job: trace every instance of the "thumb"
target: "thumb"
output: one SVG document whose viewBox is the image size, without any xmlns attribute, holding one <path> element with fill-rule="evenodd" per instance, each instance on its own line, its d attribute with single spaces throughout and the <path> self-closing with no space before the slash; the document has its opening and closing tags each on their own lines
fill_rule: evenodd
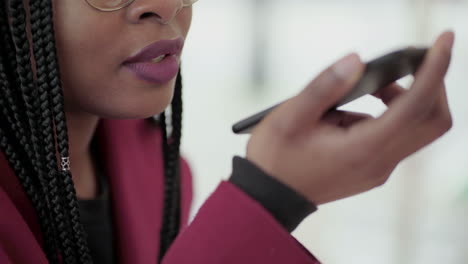
<svg viewBox="0 0 468 264">
<path fill-rule="evenodd" d="M 361 61 L 358 55 L 354 53 L 341 59 L 330 67 L 322 72 L 296 96 L 285 102 L 284 109 L 288 114 L 287 125 L 284 126 L 294 130 L 307 124 L 313 124 L 322 118 L 323 114 L 339 101 L 342 97 L 346 95 L 357 82 L 363 73 L 365 66 Z"/>
</svg>

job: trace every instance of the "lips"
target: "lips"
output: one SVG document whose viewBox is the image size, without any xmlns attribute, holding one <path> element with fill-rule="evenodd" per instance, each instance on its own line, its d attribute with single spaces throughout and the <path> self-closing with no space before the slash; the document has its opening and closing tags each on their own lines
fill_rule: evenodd
<svg viewBox="0 0 468 264">
<path fill-rule="evenodd" d="M 179 69 L 178 58 L 182 50 L 184 43 L 183 38 L 178 38 L 171 40 L 163 40 L 152 43 L 144 48 L 136 54 L 130 57 L 124 62 L 124 66 L 134 73 L 137 78 L 153 83 L 164 83 L 169 81 L 175 77 Z"/>
</svg>

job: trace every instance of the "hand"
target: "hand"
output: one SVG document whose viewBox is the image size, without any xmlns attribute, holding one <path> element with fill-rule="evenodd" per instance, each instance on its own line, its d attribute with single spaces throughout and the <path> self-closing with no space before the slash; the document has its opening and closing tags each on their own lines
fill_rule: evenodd
<svg viewBox="0 0 468 264">
<path fill-rule="evenodd" d="M 364 65 L 355 53 L 344 58 L 323 72 L 296 96 L 290 99 L 271 112 L 252 132 L 247 147 L 246 158 L 275 178 L 296 190 L 317 205 L 348 197 L 372 189 L 385 183 L 394 169 L 400 161 L 437 139 L 451 128 L 452 121 L 448 105 L 444 82 L 444 78 L 449 67 L 454 39 L 454 34 L 449 31 L 441 35 L 430 50 L 420 69 L 416 74 L 414 84 L 407 90 L 395 84 L 380 90 L 375 96 L 381 99 L 388 107 L 387 112 L 375 119 L 367 115 L 338 111 L 326 112 L 354 86 L 364 70 Z"/>
</svg>

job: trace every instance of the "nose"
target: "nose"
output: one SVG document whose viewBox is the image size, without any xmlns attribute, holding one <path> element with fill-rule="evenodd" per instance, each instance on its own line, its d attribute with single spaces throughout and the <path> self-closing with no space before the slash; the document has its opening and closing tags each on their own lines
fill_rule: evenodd
<svg viewBox="0 0 468 264">
<path fill-rule="evenodd" d="M 161 24 L 165 25 L 170 23 L 177 15 L 183 8 L 183 4 L 182 0 L 136 0 L 128 7 L 126 15 L 128 20 L 132 23 L 138 24 L 145 20 L 154 20 Z"/>
</svg>

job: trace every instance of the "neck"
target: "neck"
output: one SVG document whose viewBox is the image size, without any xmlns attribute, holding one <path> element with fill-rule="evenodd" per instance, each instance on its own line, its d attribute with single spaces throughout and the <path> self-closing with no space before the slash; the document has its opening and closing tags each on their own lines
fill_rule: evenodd
<svg viewBox="0 0 468 264">
<path fill-rule="evenodd" d="M 95 132 L 99 119 L 97 116 L 82 112 L 66 112 L 69 142 L 69 149 L 71 169 L 73 179 L 78 197 L 84 199 L 90 199 L 95 197 L 97 193 L 96 174 L 91 148 L 91 142 Z"/>
</svg>

